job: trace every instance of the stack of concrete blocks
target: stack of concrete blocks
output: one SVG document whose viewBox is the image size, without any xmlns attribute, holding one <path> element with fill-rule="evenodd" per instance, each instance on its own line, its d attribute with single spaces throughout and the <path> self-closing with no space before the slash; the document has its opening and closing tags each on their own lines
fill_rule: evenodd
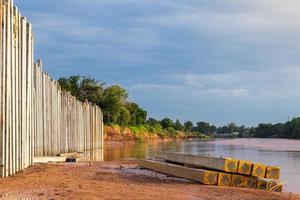
<svg viewBox="0 0 300 200">
<path fill-rule="evenodd" d="M 157 171 L 166 174 L 189 179 L 203 183 L 202 184 L 234 187 L 240 187 L 265 190 L 278 192 L 282 192 L 282 185 L 278 182 L 280 175 L 280 168 L 275 166 L 268 166 L 263 164 L 250 162 L 252 161 L 239 160 L 231 158 L 214 157 L 207 155 L 195 155 L 176 153 L 163 153 L 156 157 L 160 160 L 141 160 L 140 165 L 145 168 Z"/>
<path fill-rule="evenodd" d="M 103 124 L 101 109 L 97 106 L 87 102 L 81 102 L 76 99 L 72 95 L 61 90 L 58 82 L 50 78 L 47 73 L 42 72 L 42 61 L 34 62 L 34 41 L 31 24 L 21 14 L 13 4 L 13 0 L 0 0 L 0 111 L 0 176 L 5 177 L 19 172 L 33 164 L 34 157 L 55 156 L 59 154 L 73 152 L 91 152 L 96 149 L 103 150 Z M 98 160 L 103 160 L 103 152 L 98 154 L 99 156 Z M 92 154 L 91 159 L 97 154 Z"/>
</svg>

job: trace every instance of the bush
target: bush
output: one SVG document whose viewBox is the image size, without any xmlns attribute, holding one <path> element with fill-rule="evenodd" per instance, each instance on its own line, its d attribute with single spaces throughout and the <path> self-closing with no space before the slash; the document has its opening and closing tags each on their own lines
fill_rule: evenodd
<svg viewBox="0 0 300 200">
<path fill-rule="evenodd" d="M 147 130 L 150 134 L 155 133 L 156 133 L 156 131 L 154 127 L 148 124 L 144 124 L 146 125 L 143 125 Z"/>
<path fill-rule="evenodd" d="M 177 133 L 177 131 L 172 127 L 168 127 L 166 130 L 168 135 L 172 137 L 176 137 Z"/>
<path fill-rule="evenodd" d="M 159 137 L 163 138 L 167 136 L 166 132 L 164 130 L 160 124 L 157 124 L 154 126 L 155 132 Z"/>
<path fill-rule="evenodd" d="M 146 127 L 142 125 L 138 126 L 130 126 L 129 128 L 133 134 L 148 133 L 148 131 Z"/>
</svg>

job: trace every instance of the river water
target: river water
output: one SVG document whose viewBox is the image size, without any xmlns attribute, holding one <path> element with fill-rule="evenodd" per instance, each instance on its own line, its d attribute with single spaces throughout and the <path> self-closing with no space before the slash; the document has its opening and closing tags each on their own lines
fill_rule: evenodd
<svg viewBox="0 0 300 200">
<path fill-rule="evenodd" d="M 218 140 L 206 142 L 197 140 L 187 141 L 189 140 L 183 140 L 164 142 L 153 142 L 145 144 L 122 144 L 124 145 L 108 144 L 105 147 L 105 160 L 109 161 L 130 158 L 142 158 L 154 156 L 159 152 L 168 151 L 196 154 L 210 154 L 216 156 L 230 157 L 238 159 L 249 160 L 256 162 L 264 163 L 268 165 L 275 165 L 281 167 L 281 181 L 285 183 L 285 192 L 289 192 L 300 193 L 300 140 L 269 139 L 221 139 L 223 140 Z"/>
</svg>

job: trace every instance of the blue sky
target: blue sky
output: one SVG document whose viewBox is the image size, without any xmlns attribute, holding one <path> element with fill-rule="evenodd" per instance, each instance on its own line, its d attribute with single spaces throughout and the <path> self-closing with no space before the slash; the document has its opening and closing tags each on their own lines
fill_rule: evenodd
<svg viewBox="0 0 300 200">
<path fill-rule="evenodd" d="M 290 117 L 298 116 L 300 108 L 300 39 L 299 0 L 289 0 L 284 2 L 280 0 L 229 0 L 223 1 L 215 0 L 60 0 L 42 1 L 38 0 L 14 0 L 16 4 L 24 15 L 32 22 L 35 40 L 35 57 L 44 59 L 44 70 L 49 72 L 54 78 L 78 74 L 93 77 L 108 84 L 118 83 L 126 88 L 130 93 L 130 99 L 140 104 L 152 117 L 161 118 L 167 116 L 179 120 L 207 121 L 219 125 L 235 122 L 239 124 L 254 125 L 260 122 L 285 122 Z"/>
</svg>

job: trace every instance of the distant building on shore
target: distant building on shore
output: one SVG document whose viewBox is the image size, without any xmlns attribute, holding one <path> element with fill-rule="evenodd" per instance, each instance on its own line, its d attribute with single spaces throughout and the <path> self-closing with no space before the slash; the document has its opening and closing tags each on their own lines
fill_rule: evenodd
<svg viewBox="0 0 300 200">
<path fill-rule="evenodd" d="M 215 133 L 214 136 L 216 138 L 235 138 L 239 136 L 241 134 L 238 132 L 234 132 L 232 133 L 219 134 Z"/>
</svg>

